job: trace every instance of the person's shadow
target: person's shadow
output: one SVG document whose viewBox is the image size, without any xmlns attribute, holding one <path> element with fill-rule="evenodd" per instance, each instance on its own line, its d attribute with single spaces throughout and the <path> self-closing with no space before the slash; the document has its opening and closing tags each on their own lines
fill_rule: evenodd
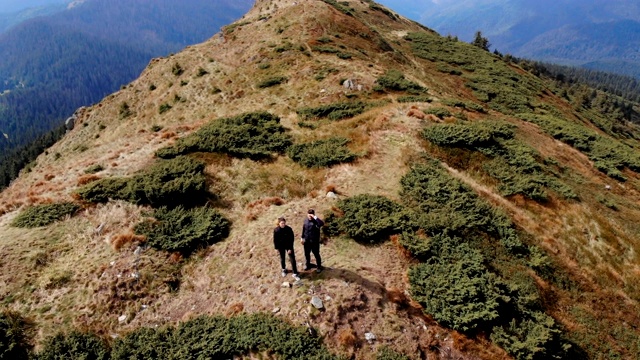
<svg viewBox="0 0 640 360">
<path fill-rule="evenodd" d="M 351 270 L 332 267 L 326 267 L 320 274 L 313 272 L 310 278 L 323 279 L 333 279 L 340 280 L 359 286 L 368 292 L 380 296 L 380 306 L 385 306 L 391 303 L 396 305 L 396 311 L 403 311 L 412 316 L 416 316 L 421 317 L 428 325 L 435 322 L 422 311 L 422 307 L 418 302 L 411 300 L 401 289 L 388 289 L 380 282 L 370 280 Z"/>
</svg>

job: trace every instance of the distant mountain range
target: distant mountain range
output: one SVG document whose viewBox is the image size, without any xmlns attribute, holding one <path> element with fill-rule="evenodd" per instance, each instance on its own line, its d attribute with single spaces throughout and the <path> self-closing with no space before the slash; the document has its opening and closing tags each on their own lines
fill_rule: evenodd
<svg viewBox="0 0 640 360">
<path fill-rule="evenodd" d="M 201 42 L 218 32 L 221 26 L 238 18 L 252 6 L 252 0 L 230 1 L 191 0 L 178 2 L 167 0 L 89 0 L 49 16 L 32 18 L 0 34 L 0 109 L 0 132 L 7 134 L 0 137 L 0 154 L 4 154 L 29 142 L 57 126 L 80 106 L 92 104 L 137 77 L 152 58 L 178 51 L 187 45 Z M 16 2 L 10 1 L 3 9 L 19 9 Z"/>
<path fill-rule="evenodd" d="M 451 34 L 469 42 L 479 29 L 490 41 L 493 49 L 516 56 L 567 65 L 580 66 L 598 70 L 615 72 L 640 78 L 640 2 L 629 0 L 589 0 L 585 1 L 563 0 L 542 0 L 538 1 L 518 0 L 435 0 L 428 1 L 382 0 L 381 2 L 404 15 L 420 22 L 444 35 Z"/>
<path fill-rule="evenodd" d="M 51 15 L 58 12 L 64 11 L 67 7 L 67 1 L 59 0 L 45 0 L 43 1 L 9 1 L 7 5 L 3 3 L 0 7 L 0 33 L 22 22 L 34 17 L 41 16 Z"/>
</svg>

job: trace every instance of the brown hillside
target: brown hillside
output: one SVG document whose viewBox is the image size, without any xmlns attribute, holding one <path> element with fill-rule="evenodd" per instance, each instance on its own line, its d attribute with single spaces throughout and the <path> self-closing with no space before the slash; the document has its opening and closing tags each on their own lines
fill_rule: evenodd
<svg viewBox="0 0 640 360">
<path fill-rule="evenodd" d="M 411 295 L 408 271 L 419 262 L 403 246 L 398 234 L 380 245 L 363 245 L 343 235 L 326 239 L 321 254 L 328 269 L 320 274 L 304 272 L 301 285 L 283 289 L 279 266 L 271 238 L 277 217 L 286 216 L 298 239 L 307 208 L 314 208 L 323 219 L 336 211 L 337 201 L 325 195 L 332 190 L 341 200 L 361 194 L 377 194 L 402 203 L 401 179 L 414 164 L 426 158 L 437 159 L 452 178 L 461 180 L 492 205 L 508 214 L 527 246 L 539 247 L 561 274 L 552 279 L 527 269 L 539 290 L 542 310 L 553 318 L 579 353 L 593 359 L 605 351 L 630 359 L 639 353 L 640 267 L 640 177 L 628 166 L 621 169 L 626 181 L 620 181 L 598 170 L 589 155 L 551 136 L 540 123 L 526 121 L 515 111 L 502 111 L 470 88 L 468 79 L 481 71 L 419 57 L 407 35 L 420 32 L 439 39 L 438 35 L 407 19 L 375 9 L 368 1 L 352 0 L 336 3 L 353 11 L 352 17 L 324 0 L 258 0 L 251 12 L 204 43 L 191 46 L 170 57 L 153 59 L 139 78 L 81 113 L 74 129 L 37 159 L 36 164 L 0 194 L 0 297 L 2 308 L 16 311 L 32 319 L 37 327 L 36 345 L 55 333 L 78 328 L 108 337 L 121 336 L 137 328 L 175 323 L 204 314 L 232 316 L 238 313 L 272 312 L 295 325 L 310 323 L 333 353 L 359 359 L 372 359 L 383 344 L 416 359 L 497 359 L 514 357 L 491 341 L 488 329 L 463 333 L 439 324 Z M 134 254 L 144 239 L 133 230 L 150 208 L 118 200 L 92 205 L 75 194 L 82 186 L 106 178 L 133 175 L 158 161 L 155 153 L 218 119 L 258 111 L 274 113 L 297 144 L 341 135 L 349 140 L 349 149 L 361 156 L 354 162 L 309 169 L 283 155 L 259 161 L 219 154 L 199 152 L 189 155 L 205 162 L 210 205 L 220 210 L 232 223 L 229 237 L 188 257 L 147 248 Z M 420 135 L 425 128 L 456 123 L 468 124 L 491 121 L 514 125 L 515 139 L 534 150 L 557 175 L 557 181 L 571 188 L 577 198 L 564 198 L 558 190 L 547 188 L 548 198 L 543 202 L 521 194 L 505 195 L 500 182 L 485 169 L 490 156 L 470 149 L 439 146 Z M 638 151 L 638 137 L 611 134 L 598 125 L 603 115 L 575 108 L 571 102 L 554 94 L 554 86 L 490 54 L 481 54 L 498 68 L 525 79 L 532 90 L 536 115 L 552 115 Z M 73 201 L 83 208 L 75 215 L 45 227 L 27 229 L 11 226 L 17 216 L 31 205 Z M 303 118 L 296 110 L 357 100 L 371 105 L 362 113 L 336 121 Z M 406 91 L 377 89 L 377 80 L 391 70 L 400 71 L 406 79 L 425 88 L 431 101 L 400 102 Z M 308 303 L 313 295 L 322 298 L 326 309 L 319 312 Z M 297 263 L 304 262 L 302 247 L 296 240 Z M 451 57 L 461 56 L 456 47 L 445 48 Z M 628 132 L 640 134 L 635 125 L 623 123 Z M 375 341 L 364 340 L 369 331 L 377 336 Z M 442 69 L 445 65 L 459 70 L 462 75 Z M 345 79 L 354 82 L 352 90 L 343 86 Z M 96 164 L 103 168 L 92 174 L 88 169 Z M 467 57 L 479 50 L 469 47 Z"/>
</svg>

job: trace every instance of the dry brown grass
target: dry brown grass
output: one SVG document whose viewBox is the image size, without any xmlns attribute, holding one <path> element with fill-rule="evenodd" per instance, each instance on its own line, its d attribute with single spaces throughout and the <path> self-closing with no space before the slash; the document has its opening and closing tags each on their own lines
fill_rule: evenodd
<svg viewBox="0 0 640 360">
<path fill-rule="evenodd" d="M 341 347 L 345 349 L 352 349 L 359 345 L 359 341 L 353 329 L 351 328 L 345 328 L 347 329 L 342 329 L 338 331 L 338 341 Z"/>
<path fill-rule="evenodd" d="M 112 237 L 109 241 L 112 247 L 115 251 L 119 251 L 125 246 L 131 244 L 145 242 L 145 237 L 141 235 L 137 235 L 132 233 L 126 233 L 124 234 L 119 234 Z"/>
<path fill-rule="evenodd" d="M 102 178 L 101 177 L 97 175 L 93 174 L 89 174 L 81 176 L 80 176 L 77 181 L 77 186 L 82 186 L 98 180 Z"/>
</svg>

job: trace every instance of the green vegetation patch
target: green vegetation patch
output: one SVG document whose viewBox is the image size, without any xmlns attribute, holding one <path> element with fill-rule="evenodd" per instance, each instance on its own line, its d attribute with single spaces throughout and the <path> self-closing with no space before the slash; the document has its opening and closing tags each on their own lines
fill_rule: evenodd
<svg viewBox="0 0 640 360">
<path fill-rule="evenodd" d="M 397 97 L 397 101 L 401 103 L 418 102 L 428 102 L 428 103 L 432 102 L 432 100 L 429 96 L 421 95 L 408 95 L 404 96 Z"/>
<path fill-rule="evenodd" d="M 416 83 L 406 79 L 403 73 L 398 70 L 393 69 L 388 71 L 383 75 L 379 77 L 376 81 L 376 85 L 374 86 L 374 90 L 379 91 L 405 91 L 415 95 L 421 94 L 427 92 L 427 89 Z"/>
<path fill-rule="evenodd" d="M 502 60 L 486 51 L 475 46 L 452 39 L 425 32 L 409 33 L 405 39 L 411 42 L 411 47 L 416 56 L 437 63 L 439 69 L 444 68 L 443 63 L 448 65 L 446 73 L 459 70 L 467 81 L 466 86 L 472 90 L 477 99 L 488 104 L 490 108 L 508 114 L 513 114 L 530 111 L 539 105 L 538 97 L 543 93 L 544 87 L 540 79 L 518 73 Z"/>
<path fill-rule="evenodd" d="M 32 347 L 30 343 L 33 328 L 33 324 L 16 312 L 6 311 L 0 312 L 0 359 L 27 359 L 30 351 Z"/>
<path fill-rule="evenodd" d="M 499 189 L 502 195 L 506 196 L 521 194 L 537 201 L 546 201 L 548 197 L 545 188 L 550 188 L 563 197 L 570 199 L 577 199 L 577 196 L 570 187 L 564 184 L 544 165 L 545 161 L 536 150 L 515 138 L 514 126 L 510 124 L 494 121 L 434 125 L 423 130 L 423 137 L 436 145 L 452 148 L 466 149 L 470 151 L 478 151 L 484 154 L 488 160 L 483 164 L 483 168 L 488 175 L 500 181 Z"/>
<path fill-rule="evenodd" d="M 157 249 L 172 252 L 179 252 L 187 255 L 202 247 L 207 246 L 222 240 L 228 236 L 230 228 L 230 222 L 214 209 L 204 207 L 189 209 L 180 206 L 173 209 L 163 208 L 156 209 L 153 213 L 151 218 L 145 220 L 135 227 L 135 233 L 146 236 L 146 243 Z"/>
<path fill-rule="evenodd" d="M 249 315 L 244 314 L 229 318 L 218 316 L 201 316 L 174 326 L 166 326 L 158 328 L 140 327 L 108 343 L 93 334 L 74 332 L 67 334 L 60 334 L 48 339 L 39 353 L 35 354 L 36 358 L 48 360 L 59 359 L 123 360 L 140 359 L 230 359 L 253 353 L 269 352 L 282 359 L 303 360 L 336 360 L 340 357 L 331 354 L 318 337 L 309 335 L 309 330 L 305 327 L 292 325 L 271 315 L 257 313 Z M 11 352 L 0 353 L 8 359 L 28 359 L 27 351 L 17 352 L 15 347 Z"/>
<path fill-rule="evenodd" d="M 103 170 L 104 170 L 104 167 L 100 164 L 97 164 L 93 165 L 84 170 L 84 173 L 87 174 L 94 174 Z"/>
<path fill-rule="evenodd" d="M 336 218 L 332 217 L 330 222 L 337 221 L 339 231 L 346 233 L 350 237 L 359 242 L 374 244 L 388 239 L 390 235 L 398 233 L 401 227 L 402 210 L 402 206 L 383 196 L 367 194 L 362 194 L 338 201 L 337 207 L 340 211 L 341 215 Z"/>
<path fill-rule="evenodd" d="M 276 76 L 265 79 L 257 84 L 258 88 L 267 88 L 282 84 L 288 81 L 288 77 L 284 76 Z"/>
<path fill-rule="evenodd" d="M 157 156 L 165 159 L 196 152 L 224 153 L 239 158 L 262 159 L 271 157 L 273 153 L 284 153 L 292 143 L 290 135 L 286 134 L 286 130 L 280 123 L 280 119 L 276 116 L 266 112 L 257 112 L 244 114 L 234 117 L 217 119 L 204 126 L 194 133 L 178 140 L 174 145 L 156 151 Z"/>
<path fill-rule="evenodd" d="M 24 228 L 32 228 L 46 226 L 63 219 L 68 216 L 72 216 L 81 207 L 76 204 L 67 202 L 62 203 L 58 203 L 38 205 L 29 207 L 20 213 L 12 222 L 12 226 Z"/>
<path fill-rule="evenodd" d="M 41 352 L 37 356 L 37 360 L 79 359 L 104 360 L 108 360 L 110 356 L 108 347 L 105 341 L 94 334 L 84 333 L 78 331 L 74 331 L 68 334 L 60 333 L 47 339 L 44 344 Z"/>
<path fill-rule="evenodd" d="M 345 138 L 337 137 L 306 143 L 293 145 L 287 149 L 287 155 L 294 161 L 306 167 L 312 168 L 315 167 L 328 167 L 337 164 L 350 162 L 354 161 L 358 156 L 347 147 L 349 140 Z"/>
<path fill-rule="evenodd" d="M 360 101 L 356 101 L 354 102 L 349 102 L 335 103 L 312 108 L 310 107 L 298 109 L 297 112 L 300 117 L 305 120 L 312 119 L 326 118 L 334 121 L 352 117 L 363 113 L 371 107 L 377 105 L 373 103 L 367 103 Z"/>
<path fill-rule="evenodd" d="M 578 125 L 549 115 L 519 114 L 519 117 L 524 120 L 532 122 L 540 126 L 546 133 L 584 153 L 593 161 L 596 168 L 611 177 L 624 182 L 626 179 L 620 170 L 627 168 L 636 172 L 640 172 L 640 156 L 637 151 L 623 144 L 617 140 L 603 136 L 585 126 Z"/>
<path fill-rule="evenodd" d="M 354 16 L 355 11 L 356 10 L 348 6 L 348 3 L 344 2 L 339 2 L 335 0 L 321 0 L 324 2 L 328 4 L 336 9 L 341 12 L 349 16 Z"/>
<path fill-rule="evenodd" d="M 429 262 L 418 265 L 412 268 L 409 273 L 409 278 L 413 297 L 425 306 L 425 311 L 433 316 L 437 321 L 456 330 L 467 331 L 485 326 L 499 317 L 499 308 L 503 300 L 499 290 L 496 285 L 496 278 L 492 273 L 488 272 L 482 254 L 468 245 L 445 236 L 438 236 L 431 239 L 432 242 L 440 242 L 432 246 L 437 250 Z"/>
<path fill-rule="evenodd" d="M 548 276 L 552 269 L 543 265 L 548 262 L 540 249 L 523 244 L 512 222 L 504 213 L 485 202 L 471 188 L 449 175 L 436 161 L 415 165 L 401 181 L 402 197 L 405 201 L 407 221 L 400 241 L 421 263 L 410 270 L 409 277 L 412 294 L 436 320 L 454 329 L 469 333 L 483 331 L 488 333 L 512 355 L 525 359 L 537 359 L 548 358 L 550 354 L 568 358 L 569 345 L 563 341 L 555 321 L 543 312 L 539 293 L 530 272 L 541 271 L 541 276 Z"/>
<path fill-rule="evenodd" d="M 202 201 L 206 196 L 206 180 L 203 173 L 205 166 L 203 162 L 184 156 L 168 160 L 163 160 L 129 178 L 106 178 L 91 183 L 79 189 L 77 193 L 83 200 L 94 203 L 106 203 L 109 199 L 126 201 L 136 204 L 156 206 L 176 206 L 195 201 Z"/>
<path fill-rule="evenodd" d="M 195 354 L 204 359 L 228 359 L 251 352 L 261 352 L 268 351 L 277 354 L 278 358 L 300 360 L 327 360 L 338 359 L 322 345 L 318 337 L 310 336 L 306 328 L 293 326 L 271 315 L 259 314 L 241 315 L 230 318 L 202 316 L 182 323 L 177 326 L 156 329 L 146 328 L 138 329 L 115 341 L 112 348 L 111 356 L 112 360 L 147 359 L 156 359 L 165 358 L 172 359 L 191 358 Z"/>
</svg>

